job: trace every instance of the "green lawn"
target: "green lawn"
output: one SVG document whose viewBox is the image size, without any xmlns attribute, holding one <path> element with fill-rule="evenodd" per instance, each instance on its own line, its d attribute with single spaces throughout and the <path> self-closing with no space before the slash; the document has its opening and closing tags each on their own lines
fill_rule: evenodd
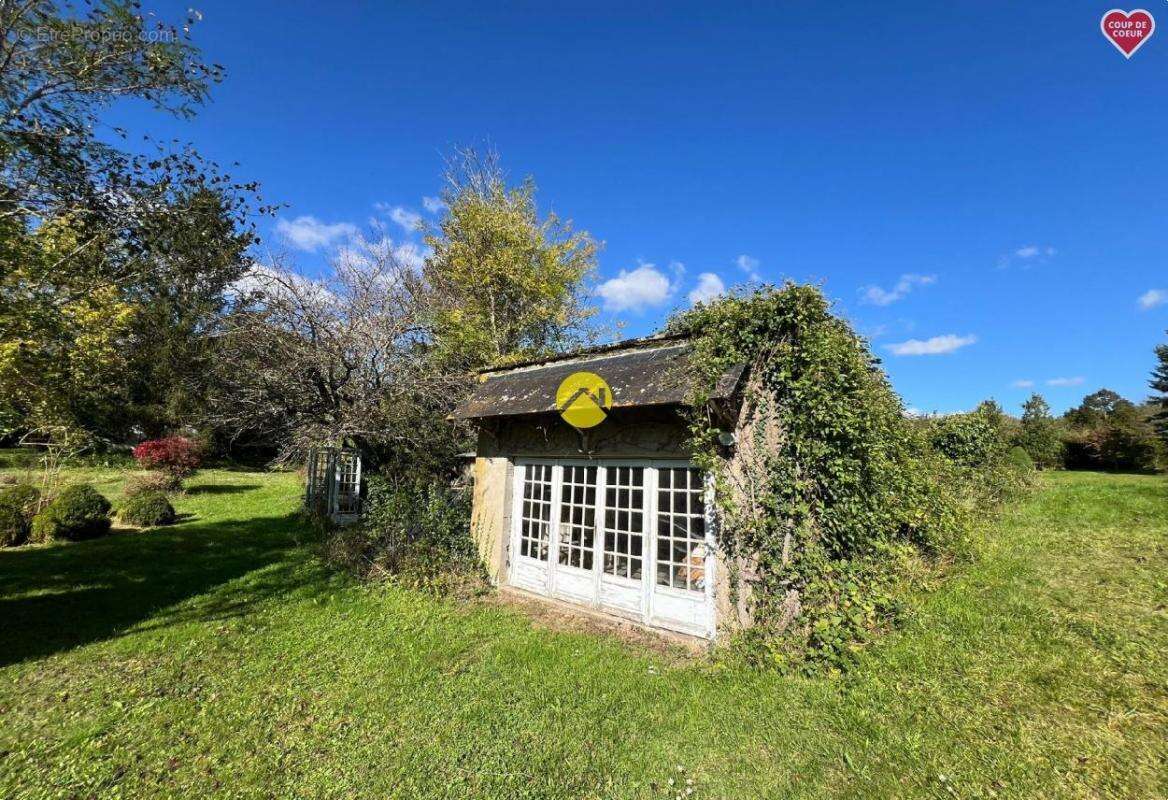
<svg viewBox="0 0 1168 800">
<path fill-rule="evenodd" d="M 590 633 L 548 632 L 515 610 L 495 604 L 460 605 L 389 587 L 356 585 L 321 568 L 292 517 L 299 491 L 294 476 L 207 470 L 176 504 L 186 521 L 173 528 L 88 542 L 0 552 L 0 797 L 672 797 L 692 779 L 693 797 L 1168 797 L 1168 484 L 1163 477 L 1058 474 L 1043 476 L 1043 490 L 985 533 L 979 560 L 912 603 L 907 624 L 864 655 L 860 665 L 843 678 L 797 679 L 679 660 Z M 103 491 L 116 491 L 119 472 L 92 469 Z"/>
</svg>

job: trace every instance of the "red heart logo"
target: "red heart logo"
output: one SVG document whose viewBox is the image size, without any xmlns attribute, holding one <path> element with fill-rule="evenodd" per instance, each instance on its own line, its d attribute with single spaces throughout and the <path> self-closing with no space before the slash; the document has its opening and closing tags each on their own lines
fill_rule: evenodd
<svg viewBox="0 0 1168 800">
<path fill-rule="evenodd" d="M 1105 13 L 1101 21 L 1101 29 L 1104 35 L 1126 58 L 1130 58 L 1153 34 L 1155 29 L 1155 20 L 1147 10 L 1137 9 L 1130 12 L 1114 9 Z"/>
</svg>

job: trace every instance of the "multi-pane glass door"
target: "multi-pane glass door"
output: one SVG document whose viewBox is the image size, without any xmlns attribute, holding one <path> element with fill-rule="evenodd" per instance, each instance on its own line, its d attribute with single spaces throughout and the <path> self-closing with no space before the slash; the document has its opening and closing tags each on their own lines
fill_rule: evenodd
<svg viewBox="0 0 1168 800">
<path fill-rule="evenodd" d="M 702 471 L 672 462 L 569 461 L 551 462 L 518 463 L 516 475 L 511 582 L 520 587 L 661 626 L 707 636 L 713 633 L 712 550 L 707 539 L 707 486 Z"/>
</svg>

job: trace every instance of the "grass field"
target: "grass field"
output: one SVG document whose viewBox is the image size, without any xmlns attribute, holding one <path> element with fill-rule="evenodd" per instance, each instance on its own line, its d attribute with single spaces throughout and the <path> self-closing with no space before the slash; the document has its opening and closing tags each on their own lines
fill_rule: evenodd
<svg viewBox="0 0 1168 800">
<path fill-rule="evenodd" d="M 930 593 L 913 598 L 906 625 L 863 655 L 860 665 L 842 678 L 790 678 L 685 660 L 590 633 L 546 631 L 513 608 L 491 603 L 457 605 L 387 586 L 358 586 L 321 568 L 292 515 L 299 491 L 292 475 L 205 471 L 176 505 L 186 517 L 178 527 L 94 541 L 0 551 L 0 797 L 614 797 L 673 797 L 690 786 L 692 798 L 797 797 L 1168 797 L 1168 482 L 1162 477 L 1067 474 L 1043 475 L 1042 490 L 983 533 L 978 558 Z M 113 497 L 122 473 L 95 467 L 85 473 Z"/>
</svg>

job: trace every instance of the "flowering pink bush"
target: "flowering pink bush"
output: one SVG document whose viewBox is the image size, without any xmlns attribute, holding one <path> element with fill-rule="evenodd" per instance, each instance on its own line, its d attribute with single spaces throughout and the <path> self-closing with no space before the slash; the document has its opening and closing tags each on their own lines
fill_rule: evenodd
<svg viewBox="0 0 1168 800">
<path fill-rule="evenodd" d="M 133 448 L 133 456 L 142 468 L 164 472 L 178 482 L 194 473 L 202 463 L 202 452 L 197 442 L 185 437 L 173 436 L 144 442 Z"/>
</svg>

